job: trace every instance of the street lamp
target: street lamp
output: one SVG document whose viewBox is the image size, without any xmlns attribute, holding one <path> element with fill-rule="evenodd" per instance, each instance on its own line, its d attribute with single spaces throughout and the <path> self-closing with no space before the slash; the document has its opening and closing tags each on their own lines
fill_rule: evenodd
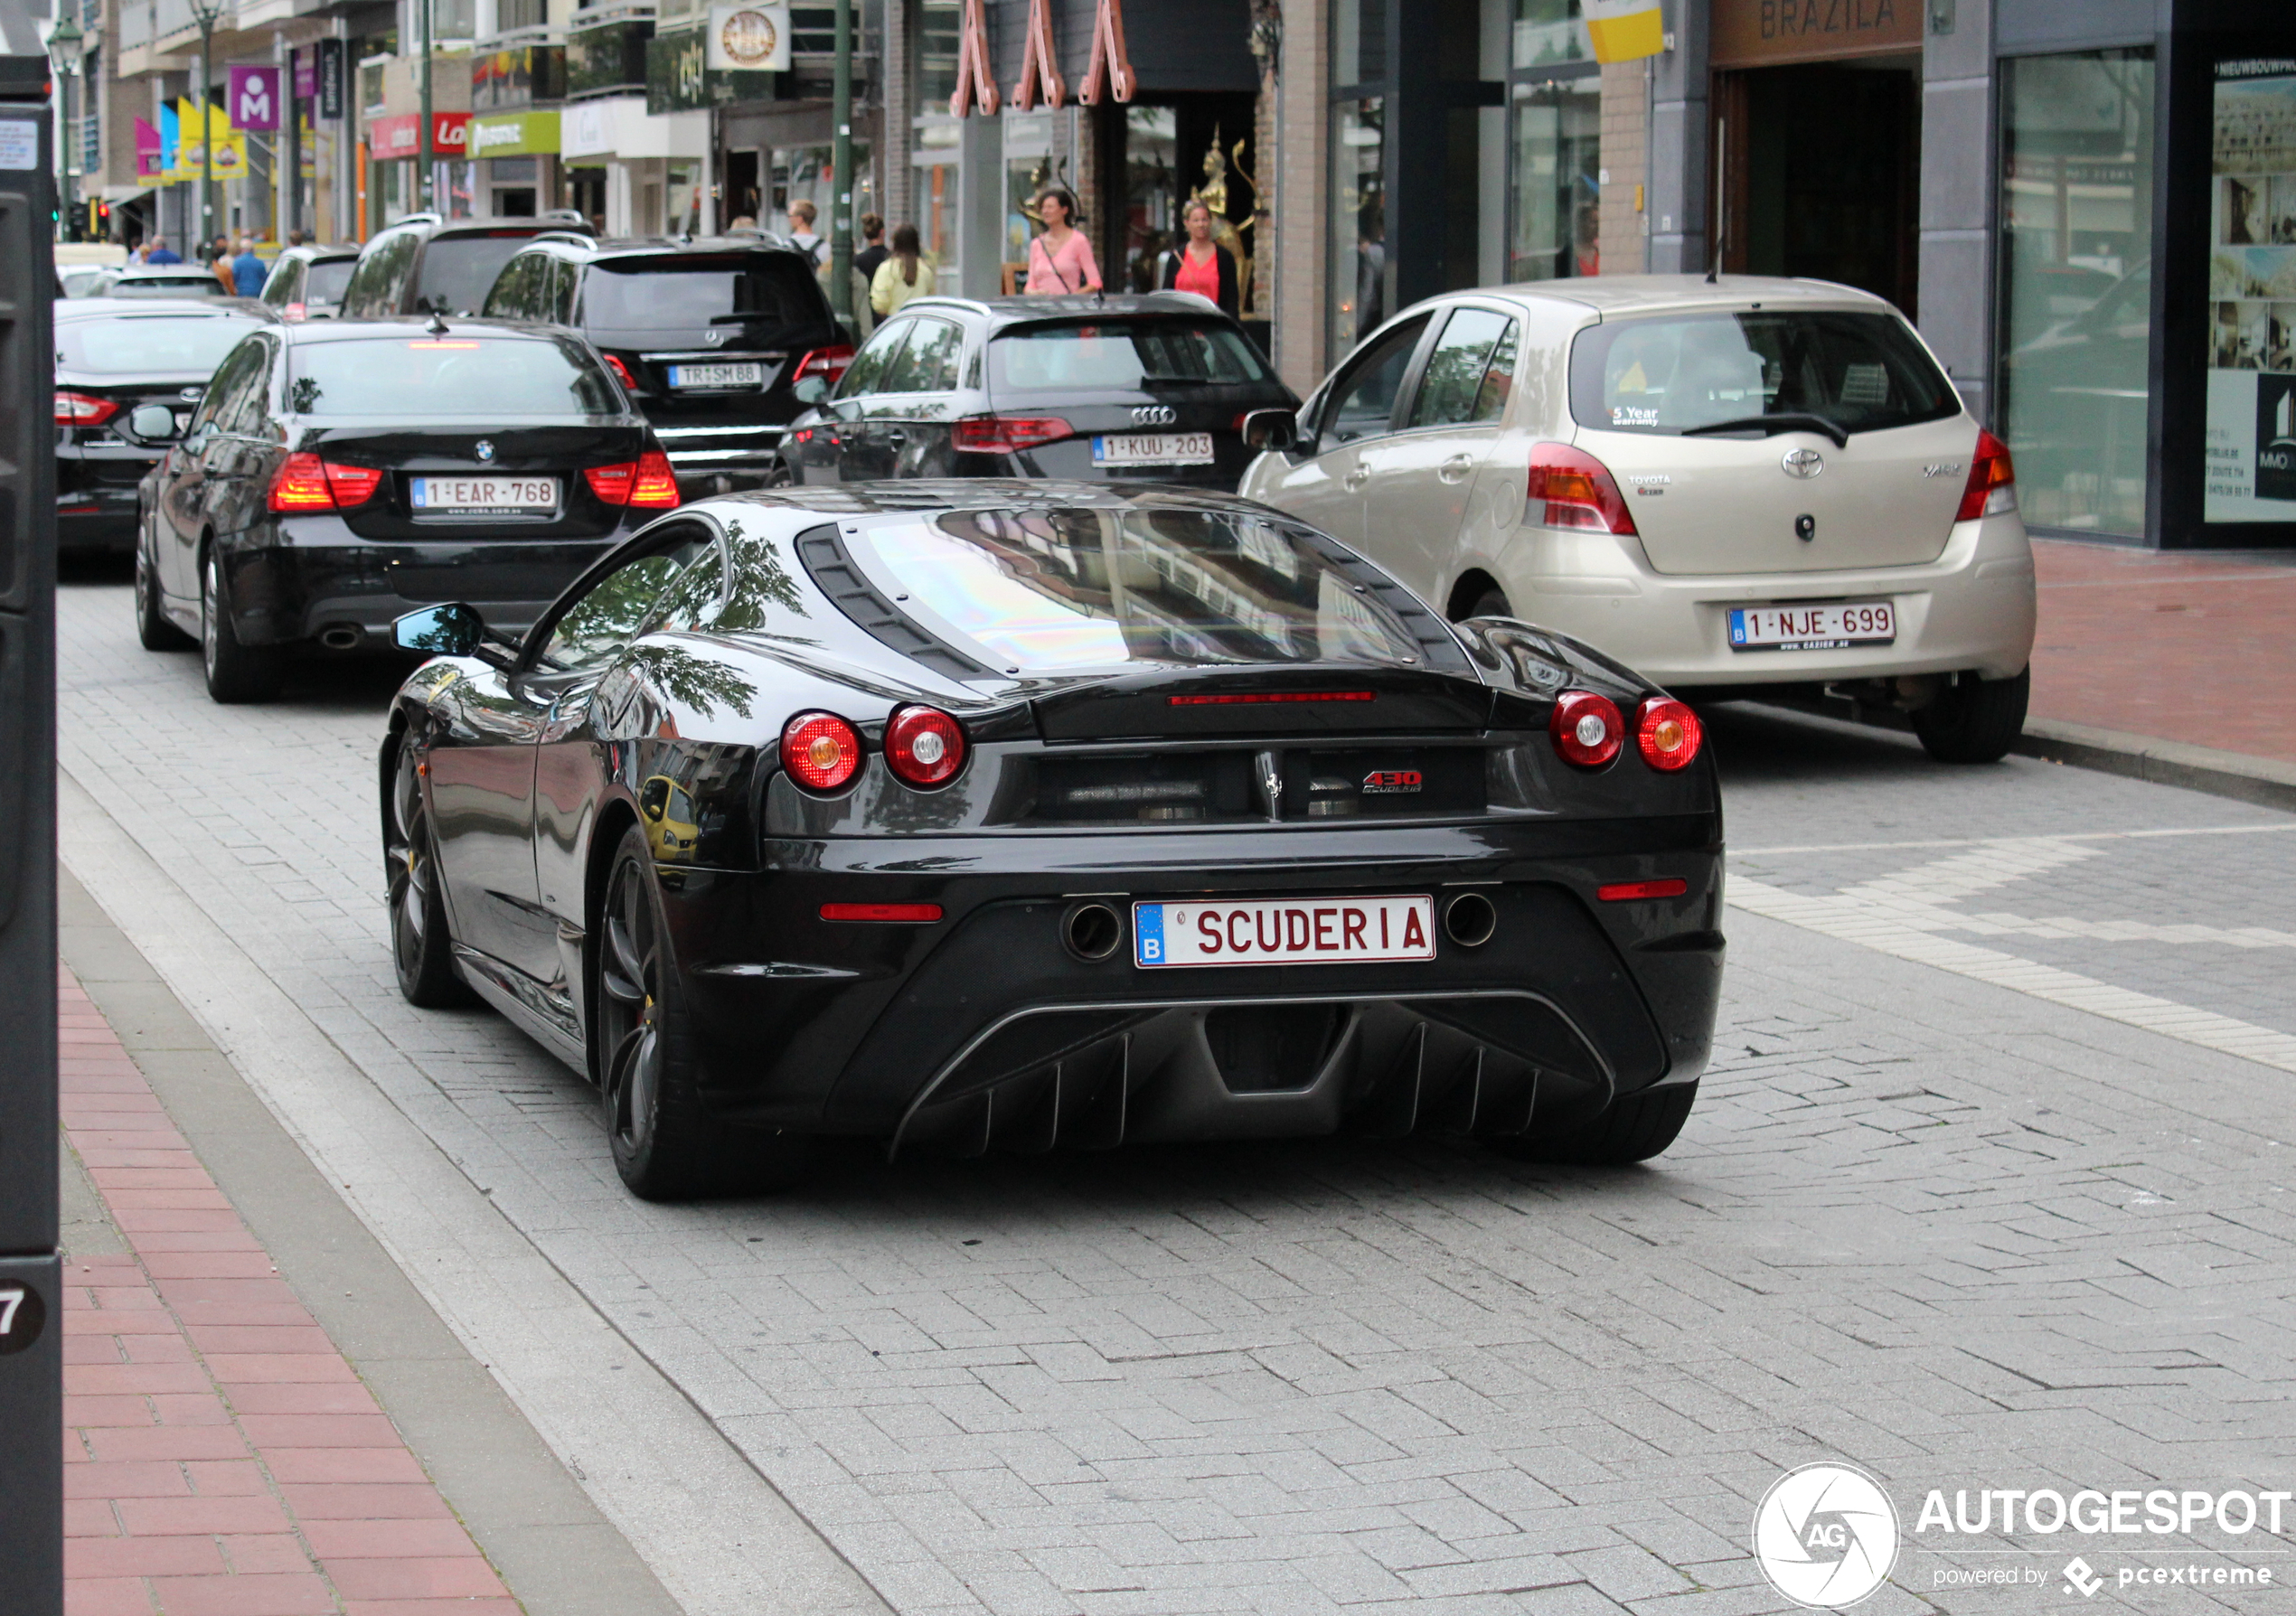
<svg viewBox="0 0 2296 1616">
<path fill-rule="evenodd" d="M 196 103 L 200 118 L 199 138 L 202 150 L 200 257 L 193 261 L 203 261 L 208 244 L 212 242 L 214 214 L 211 102 L 212 33 L 225 8 L 226 0 L 188 0 L 201 33 Z"/>
<path fill-rule="evenodd" d="M 67 239 L 76 239 L 74 221 L 77 204 L 73 172 L 73 154 L 78 143 L 72 110 L 72 83 L 80 72 L 85 35 L 72 16 L 80 0 L 61 0 L 58 20 L 49 35 L 48 50 L 55 60 L 61 101 L 61 214 Z"/>
</svg>

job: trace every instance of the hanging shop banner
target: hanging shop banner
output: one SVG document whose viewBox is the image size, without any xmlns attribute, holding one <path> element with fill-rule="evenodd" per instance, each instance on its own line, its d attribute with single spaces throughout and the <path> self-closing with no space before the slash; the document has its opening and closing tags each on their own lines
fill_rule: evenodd
<svg viewBox="0 0 2296 1616">
<path fill-rule="evenodd" d="M 315 67 L 317 107 L 316 117 L 322 121 L 341 121 L 344 111 L 345 41 L 324 37 L 316 42 L 316 55 Z"/>
<path fill-rule="evenodd" d="M 707 68 L 720 71 L 787 71 L 791 65 L 789 8 L 785 0 L 768 4 L 721 5 L 711 7 L 709 15 Z"/>
<path fill-rule="evenodd" d="M 142 179 L 155 179 L 166 165 L 163 129 L 140 117 L 136 117 L 134 126 L 137 178 Z M 164 108 L 160 113 L 164 124 L 170 121 L 171 116 Z"/>
<path fill-rule="evenodd" d="M 2215 84 L 2209 282 L 2212 314 L 2208 337 L 2204 520 L 2210 522 L 2296 521 L 2296 58 L 2219 61 Z"/>
<path fill-rule="evenodd" d="M 223 108 L 208 106 L 202 132 L 201 108 L 187 99 L 179 99 L 177 111 L 179 126 L 178 152 L 179 169 L 168 173 L 171 180 L 198 180 L 211 171 L 216 180 L 240 178 L 249 172 L 243 135 L 232 127 Z"/>
<path fill-rule="evenodd" d="M 372 119 L 367 128 L 372 158 L 378 161 L 420 158 L 421 126 L 420 114 L 411 113 Z M 465 156 L 471 115 L 462 112 L 433 112 L 433 154 L 441 160 Z"/>
<path fill-rule="evenodd" d="M 527 111 L 474 116 L 470 121 L 466 155 L 472 159 L 557 154 L 560 146 L 560 120 L 558 109 L 535 109 Z"/>
<path fill-rule="evenodd" d="M 315 93 L 316 66 L 313 52 L 307 48 L 292 49 L 289 53 L 293 67 L 294 97 L 299 101 L 312 99 Z"/>
<path fill-rule="evenodd" d="M 234 65 L 228 68 L 228 105 L 231 123 L 239 129 L 267 133 L 277 132 L 281 127 L 281 74 L 278 67 Z"/>
<path fill-rule="evenodd" d="M 1661 54 L 1665 47 L 1662 13 L 1659 0 L 1583 0 L 1582 14 L 1596 60 L 1604 64 L 1633 61 Z"/>
</svg>

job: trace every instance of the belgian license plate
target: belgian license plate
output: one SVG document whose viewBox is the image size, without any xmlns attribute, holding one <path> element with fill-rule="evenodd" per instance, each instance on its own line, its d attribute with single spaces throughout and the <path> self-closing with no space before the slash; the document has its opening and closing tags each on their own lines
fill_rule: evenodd
<svg viewBox="0 0 2296 1616">
<path fill-rule="evenodd" d="M 555 512 L 559 505 L 559 480 L 549 476 L 483 475 L 479 476 L 417 476 L 410 479 L 411 505 L 416 512 L 456 515 L 482 515 Z"/>
<path fill-rule="evenodd" d="M 1339 963 L 1426 961 L 1435 958 L 1433 898 L 1422 895 L 1280 900 L 1138 902 L 1133 906 L 1136 965 L 1143 967 Z"/>
<path fill-rule="evenodd" d="M 757 363 L 715 362 L 706 363 L 673 364 L 666 367 L 669 384 L 673 389 L 723 389 L 761 386 L 763 381 L 763 366 Z"/>
<path fill-rule="evenodd" d="M 1894 605 L 1882 601 L 1816 606 L 1733 608 L 1728 613 L 1729 643 L 1734 651 L 1780 650 L 1834 650 L 1862 644 L 1888 643 L 1895 639 Z"/>
<path fill-rule="evenodd" d="M 1092 459 L 1095 465 L 1114 466 L 1162 465 L 1209 465 L 1214 462 L 1211 435 L 1208 432 L 1187 433 L 1105 435 L 1092 437 Z"/>
</svg>

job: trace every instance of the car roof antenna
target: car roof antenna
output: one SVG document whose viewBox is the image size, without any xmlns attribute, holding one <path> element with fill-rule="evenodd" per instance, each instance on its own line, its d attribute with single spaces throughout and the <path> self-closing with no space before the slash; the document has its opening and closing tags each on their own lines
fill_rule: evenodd
<svg viewBox="0 0 2296 1616">
<path fill-rule="evenodd" d="M 431 312 L 430 319 L 426 329 L 429 334 L 436 336 L 447 334 L 448 330 L 442 311 L 435 309 Z"/>
</svg>

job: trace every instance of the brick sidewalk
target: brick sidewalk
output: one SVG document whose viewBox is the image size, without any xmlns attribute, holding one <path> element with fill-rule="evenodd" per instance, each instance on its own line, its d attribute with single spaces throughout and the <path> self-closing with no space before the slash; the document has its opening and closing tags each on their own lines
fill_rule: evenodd
<svg viewBox="0 0 2296 1616">
<path fill-rule="evenodd" d="M 518 1607 L 352 1367 L 302 1305 L 187 1145 L 97 1007 L 66 972 L 60 982 L 61 1109 L 66 1134 L 131 1253 L 124 1256 L 71 1254 L 66 1309 L 66 1616 L 518 1616 Z"/>
<path fill-rule="evenodd" d="M 2039 583 L 2039 633 L 2034 657 L 2032 716 L 2296 763 L 2296 554 L 2223 556 L 2147 550 L 2037 537 L 2033 541 Z"/>
</svg>

